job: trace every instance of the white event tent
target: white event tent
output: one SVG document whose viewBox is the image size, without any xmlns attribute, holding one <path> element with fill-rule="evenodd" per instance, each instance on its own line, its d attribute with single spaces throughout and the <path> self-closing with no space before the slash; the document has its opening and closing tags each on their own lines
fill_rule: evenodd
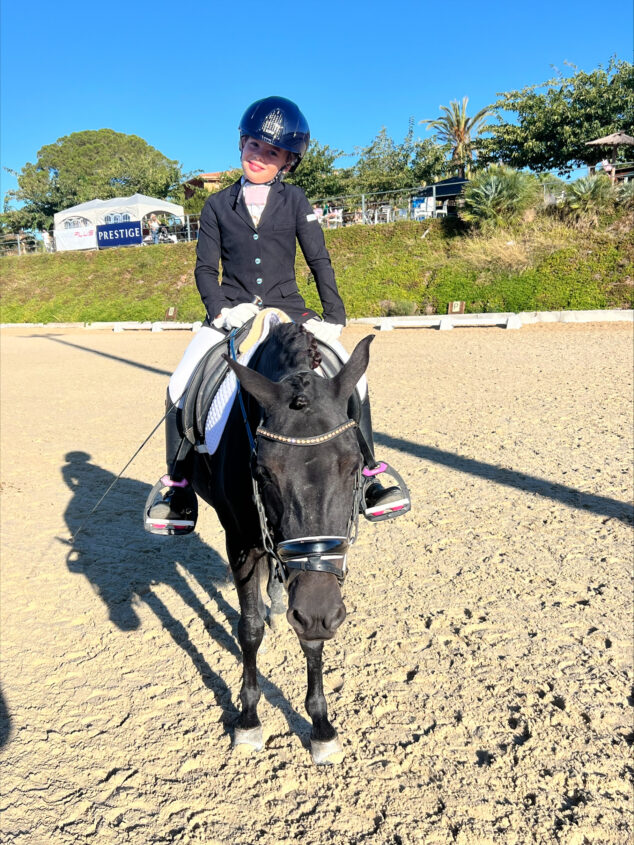
<svg viewBox="0 0 634 845">
<path fill-rule="evenodd" d="M 95 199 L 69 208 L 54 215 L 54 232 L 57 251 L 97 248 L 97 225 L 135 221 L 142 222 L 143 218 L 153 213 L 175 217 L 184 222 L 184 211 L 182 206 L 160 199 L 149 197 L 138 193 L 128 197 L 118 197 L 107 200 Z"/>
</svg>

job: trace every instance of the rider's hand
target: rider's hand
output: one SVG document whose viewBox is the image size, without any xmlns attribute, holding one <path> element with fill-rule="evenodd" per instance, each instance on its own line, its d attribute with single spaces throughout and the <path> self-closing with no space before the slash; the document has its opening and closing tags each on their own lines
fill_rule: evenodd
<svg viewBox="0 0 634 845">
<path fill-rule="evenodd" d="M 232 308 L 222 308 L 220 314 L 214 319 L 213 324 L 216 328 L 220 328 L 231 329 L 240 327 L 259 312 L 259 307 L 252 303 L 242 303 Z"/>
<path fill-rule="evenodd" d="M 327 343 L 337 340 L 340 337 L 343 326 L 340 324 L 335 324 L 311 318 L 304 323 L 305 328 L 313 334 L 317 339 Z"/>
</svg>

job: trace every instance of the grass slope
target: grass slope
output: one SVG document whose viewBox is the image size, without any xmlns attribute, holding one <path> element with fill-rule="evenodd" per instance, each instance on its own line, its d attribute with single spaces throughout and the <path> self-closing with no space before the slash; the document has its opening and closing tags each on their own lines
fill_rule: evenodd
<svg viewBox="0 0 634 845">
<path fill-rule="evenodd" d="M 372 227 L 354 226 L 324 233 L 349 317 L 434 310 L 446 314 L 448 301 L 465 300 L 467 312 L 612 308 L 634 307 L 634 245 L 631 226 L 624 219 L 601 229 L 576 230 L 552 220 L 540 218 L 530 224 L 486 235 L 465 235 L 457 221 L 403 222 Z M 1 258 L 2 322 L 30 322 L 160 320 L 169 306 L 177 306 L 179 320 L 194 321 L 205 316 L 194 282 L 195 244 L 180 244 L 171 246 L 114 249 L 97 252 L 45 254 Z M 314 283 L 300 253 L 297 263 L 297 279 L 308 304 L 320 312 L 319 300 Z"/>
</svg>

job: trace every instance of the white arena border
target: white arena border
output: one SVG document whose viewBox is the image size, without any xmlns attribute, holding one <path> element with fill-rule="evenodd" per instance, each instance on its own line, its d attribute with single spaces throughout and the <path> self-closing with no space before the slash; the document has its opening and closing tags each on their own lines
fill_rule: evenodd
<svg viewBox="0 0 634 845">
<path fill-rule="evenodd" d="M 508 329 L 518 329 L 525 325 L 545 323 L 634 322 L 634 310 L 614 310 L 561 311 L 541 312 L 458 314 L 448 315 L 375 317 L 355 318 L 348 321 L 349 325 L 357 324 L 368 325 L 383 331 L 388 331 L 400 328 L 436 328 L 440 330 L 447 330 L 459 327 L 502 327 Z M 17 323 L 0 323 L 0 329 L 11 328 L 81 328 L 99 330 L 111 330 L 115 332 L 134 331 L 144 331 L 159 332 L 169 330 L 184 330 L 196 332 L 202 327 L 202 322 L 187 323 L 166 321 L 162 322 L 107 322 Z"/>
</svg>

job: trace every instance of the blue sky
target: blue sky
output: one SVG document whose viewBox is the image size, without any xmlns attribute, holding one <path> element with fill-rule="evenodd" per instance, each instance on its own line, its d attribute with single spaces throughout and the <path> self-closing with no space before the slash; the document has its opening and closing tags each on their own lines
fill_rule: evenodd
<svg viewBox="0 0 634 845">
<path fill-rule="evenodd" d="M 436 117 L 439 105 L 469 95 L 471 114 L 494 100 L 497 93 L 544 81 L 568 62 L 588 71 L 614 56 L 632 61 L 632 0 L 615 0 L 604 7 L 588 0 L 534 0 L 528 3 L 409 0 L 289 2 L 285 0 L 269 2 L 123 2 L 84 4 L 2 1 L 1 159 L 3 167 L 19 170 L 27 161 L 35 161 L 38 149 L 71 132 L 103 128 L 139 135 L 186 170 L 218 171 L 238 165 L 236 124 L 249 102 L 272 93 L 288 97 L 300 104 L 318 141 L 350 153 L 371 141 L 383 125 L 399 142 L 407 132 L 408 120 Z M 2 195 L 17 182 L 2 169 Z M 415 127 L 418 137 L 428 137 L 423 126 Z"/>
</svg>

